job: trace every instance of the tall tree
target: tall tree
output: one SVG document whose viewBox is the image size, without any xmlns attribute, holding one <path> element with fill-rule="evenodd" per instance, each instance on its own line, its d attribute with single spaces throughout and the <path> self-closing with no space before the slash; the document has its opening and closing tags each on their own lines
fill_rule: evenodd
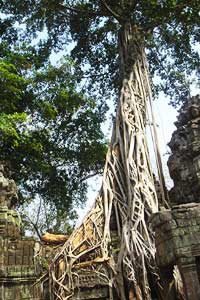
<svg viewBox="0 0 200 300">
<path fill-rule="evenodd" d="M 3 42 L 0 61 L 0 131 L 1 137 L 0 144 L 1 152 L 0 159 L 9 164 L 20 190 L 20 203 L 31 202 L 35 199 L 42 199 L 42 207 L 46 206 L 46 214 L 54 216 L 54 221 L 49 227 L 57 231 L 61 230 L 63 221 L 73 219 L 76 215 L 76 210 L 72 207 L 83 204 L 86 199 L 87 187 L 87 178 L 102 172 L 104 157 L 106 149 L 106 145 L 100 125 L 104 118 L 104 107 L 98 107 L 93 100 L 77 90 L 77 84 L 73 72 L 74 66 L 68 58 L 63 59 L 56 67 L 48 63 L 38 69 L 35 64 L 41 58 L 34 54 L 32 47 L 22 47 L 10 50 Z M 48 223 L 42 229 L 48 229 Z"/>
<path fill-rule="evenodd" d="M 109 254 L 110 230 L 110 223 L 111 213 L 114 213 L 121 245 L 117 261 L 113 267 L 117 274 L 116 278 L 120 299 L 127 299 L 126 282 L 131 288 L 136 299 L 151 299 L 151 289 L 149 281 L 148 270 L 154 271 L 155 262 L 154 258 L 155 250 L 152 233 L 147 224 L 150 215 L 158 210 L 158 206 L 149 161 L 144 132 L 146 120 L 146 101 L 151 98 L 152 76 L 158 74 L 161 78 L 161 83 L 153 91 L 162 90 L 171 97 L 174 105 L 184 100 L 189 94 L 190 75 L 199 68 L 199 56 L 194 46 L 199 40 L 199 1 L 191 0 L 139 1 L 135 0 L 63 1 L 48 1 L 25 2 L 7 1 L 2 3 L 3 12 L 13 14 L 16 20 L 24 20 L 30 33 L 46 28 L 49 34 L 48 44 L 54 47 L 60 47 L 71 39 L 76 43 L 71 53 L 80 67 L 79 74 L 86 73 L 88 90 L 94 94 L 98 88 L 101 96 L 105 97 L 113 91 L 119 97 L 117 115 L 110 150 L 107 157 L 102 188 L 96 204 L 102 210 L 104 221 L 101 228 L 103 233 L 95 242 L 100 251 L 103 258 L 108 258 Z M 64 295 L 74 287 L 69 279 L 69 286 L 65 289 L 61 286 Z M 73 265 L 77 258 L 68 256 L 69 262 Z M 67 244 L 66 248 L 72 251 L 71 244 Z M 77 259 L 81 257 L 81 245 Z M 122 272 L 125 280 L 121 278 Z M 77 244 L 73 248 L 77 250 Z"/>
</svg>

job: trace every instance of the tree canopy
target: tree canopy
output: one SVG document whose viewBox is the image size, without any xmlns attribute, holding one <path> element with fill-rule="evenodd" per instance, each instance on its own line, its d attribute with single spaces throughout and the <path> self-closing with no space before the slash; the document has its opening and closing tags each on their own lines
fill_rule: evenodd
<svg viewBox="0 0 200 300">
<path fill-rule="evenodd" d="M 120 31 L 128 21 L 134 28 L 137 33 L 134 38 L 136 42 L 144 44 L 147 57 L 154 95 L 162 91 L 171 98 L 171 103 L 175 106 L 184 101 L 189 94 L 194 73 L 198 78 L 200 62 L 198 48 L 200 37 L 199 11 L 200 7 L 199 1 L 195 0 L 186 1 L 174 0 L 151 1 L 143 0 L 114 1 L 110 0 L 85 1 L 81 0 L 73 1 L 40 0 L 36 1 L 11 1 L 1 1 L 1 71 L 4 77 L 8 75 L 7 81 L 2 82 L 2 100 L 4 104 L 1 109 L 1 122 L 4 133 L 4 150 L 8 155 L 2 158 L 15 157 L 15 161 L 23 163 L 15 165 L 16 173 L 23 174 L 20 178 L 20 183 L 27 192 L 27 197 L 33 191 L 39 193 L 49 201 L 56 201 L 58 206 L 62 206 L 62 199 L 64 195 L 69 199 L 83 200 L 85 188 L 85 182 L 81 180 L 93 172 L 95 168 L 100 166 L 98 162 L 105 149 L 99 129 L 90 128 L 87 124 L 81 122 L 91 118 L 94 125 L 102 122 L 105 109 L 105 100 L 117 98 L 121 84 L 119 68 L 120 62 L 118 47 L 118 37 Z M 65 50 L 67 46 L 71 49 L 70 57 L 75 61 L 76 67 L 72 68 L 69 61 L 56 67 L 52 66 L 47 62 L 52 51 Z M 87 98 L 76 91 L 77 82 L 81 84 L 82 93 L 87 92 Z M 63 157 L 70 157 L 67 169 L 63 167 Z M 13 101 L 5 108 L 5 96 Z M 71 133 L 80 128 L 80 123 L 83 128 L 75 135 Z M 25 49 L 18 49 L 18 54 L 12 49 L 17 47 Z M 55 186 L 63 186 L 59 191 L 55 190 Z M 87 107 L 85 111 L 79 108 L 85 105 Z M 22 154 L 26 148 L 26 158 Z M 59 131 L 59 140 L 55 137 Z M 22 167 L 26 160 L 26 169 Z M 55 194 L 60 195 L 52 200 Z M 69 74 L 73 68 L 73 76 Z M 33 176 L 36 181 L 29 180 Z M 71 183 L 64 186 L 63 182 Z M 90 134 L 93 142 L 90 144 Z M 61 167 L 54 167 L 59 165 L 62 160 Z M 75 121 L 74 116 L 80 117 Z M 32 133 L 27 135 L 27 130 Z M 37 168 L 41 168 L 39 174 Z M 87 138 L 84 133 L 88 132 Z M 49 167 L 48 158 L 51 162 Z"/>
<path fill-rule="evenodd" d="M 118 105 L 117 116 L 113 131 L 111 145 L 107 156 L 102 187 L 96 201 L 98 216 L 92 224 L 95 228 L 91 238 L 86 239 L 84 223 L 80 230 L 85 233 L 83 238 L 73 240 L 73 234 L 66 247 L 66 273 L 56 280 L 55 289 L 59 289 L 59 293 L 67 297 L 73 292 L 74 286 L 71 272 L 76 262 L 84 259 L 85 249 L 89 249 L 89 261 L 96 246 L 102 258 L 110 260 L 110 242 L 112 242 L 112 226 L 116 230 L 120 241 L 119 252 L 115 261 L 111 259 L 111 281 L 118 290 L 119 299 L 128 299 L 128 292 L 133 292 L 135 299 L 149 299 L 159 292 L 160 288 L 157 278 L 154 234 L 149 225 L 150 216 L 159 210 L 160 203 L 158 202 L 152 175 L 145 136 L 146 114 L 146 106 L 147 100 L 151 99 L 151 86 L 155 96 L 160 90 L 171 97 L 171 104 L 177 105 L 185 100 L 189 94 L 193 74 L 198 75 L 200 62 L 197 46 L 200 38 L 199 33 L 199 1 L 189 0 L 116 0 L 100 0 L 54 1 L 39 0 L 35 1 L 1 1 L 1 7 L 8 25 L 7 30 L 15 29 L 16 24 L 23 24 L 24 40 L 28 40 L 38 36 L 35 41 L 38 53 L 42 49 L 44 61 L 52 51 L 58 51 L 70 46 L 71 50 L 70 55 L 76 63 L 74 74 L 87 94 L 87 99 L 94 99 L 97 105 L 103 105 L 107 98 L 118 98 Z M 60 120 L 56 115 L 63 97 L 66 103 L 66 93 L 59 93 L 59 98 L 55 97 L 61 88 L 59 84 L 54 88 L 48 78 L 49 91 L 40 105 L 33 117 L 36 118 L 36 127 L 44 133 L 42 140 L 49 136 L 43 121 L 50 115 L 51 122 L 60 128 Z M 46 150 L 55 146 L 57 141 L 52 134 L 43 147 L 50 142 L 54 141 Z M 67 130 L 60 139 L 66 147 L 68 141 Z M 38 33 L 45 33 L 45 39 L 41 40 Z M 40 85 L 37 81 L 38 88 L 42 92 L 45 85 Z M 72 170 L 76 170 L 77 162 L 73 161 Z M 88 164 L 86 152 L 82 160 Z M 38 76 L 43 78 L 43 73 L 39 70 Z M 49 93 L 52 100 L 47 103 L 44 99 L 49 99 Z M 42 177 L 39 188 L 43 186 L 44 181 Z M 99 226 L 94 225 L 99 216 Z M 56 160 L 58 156 L 53 156 L 52 163 Z M 54 187 L 47 185 L 47 191 Z M 81 143 L 85 140 L 81 135 Z M 79 115 L 76 110 L 75 118 Z M 43 190 L 38 191 L 42 196 Z M 157 77 L 159 81 L 153 81 Z M 73 152 L 73 148 L 68 149 Z M 63 284 L 67 285 L 66 289 Z"/>
<path fill-rule="evenodd" d="M 0 57 L 0 129 L 1 137 L 0 141 L 1 155 L 1 160 L 9 164 L 20 191 L 20 202 L 29 202 L 38 197 L 43 200 L 50 209 L 48 210 L 57 222 L 55 227 L 58 231 L 62 215 L 68 221 L 76 216 L 75 204 L 80 206 L 86 200 L 87 186 L 86 178 L 102 172 L 105 153 L 107 146 L 100 125 L 104 118 L 105 107 L 98 106 L 92 98 L 83 94 L 78 87 L 74 75 L 74 65 L 70 58 L 65 57 L 54 67 L 49 61 L 44 65 L 38 63 L 41 58 L 34 54 L 34 48 L 23 45 L 10 47 L 2 41 Z"/>
<path fill-rule="evenodd" d="M 140 34 L 145 45 L 151 75 L 152 79 L 159 76 L 159 81 L 154 82 L 154 92 L 164 91 L 165 94 L 170 96 L 172 105 L 176 105 L 183 101 L 190 94 L 191 76 L 195 73 L 199 76 L 199 67 L 200 63 L 199 56 L 196 45 L 198 44 L 200 39 L 199 30 L 199 15 L 200 5 L 198 0 L 167 0 L 157 1 L 153 0 L 149 1 L 145 0 L 139 1 L 135 0 L 121 1 L 104 0 L 90 1 L 57 1 L 53 0 L 49 1 L 39 0 L 41 1 L 2 1 L 1 8 L 4 13 L 9 15 L 8 21 L 14 20 L 26 24 L 26 28 L 30 35 L 37 34 L 38 31 L 46 30 L 48 32 L 47 45 L 55 49 L 61 49 L 64 45 L 69 44 L 73 41 L 74 45 L 71 55 L 76 61 L 79 67 L 76 75 L 82 77 L 83 73 L 87 80 L 87 87 L 94 95 L 97 88 L 100 94 L 105 98 L 112 92 L 118 90 L 119 86 L 119 57 L 117 47 L 118 32 L 125 22 L 129 22 L 136 27 Z"/>
</svg>

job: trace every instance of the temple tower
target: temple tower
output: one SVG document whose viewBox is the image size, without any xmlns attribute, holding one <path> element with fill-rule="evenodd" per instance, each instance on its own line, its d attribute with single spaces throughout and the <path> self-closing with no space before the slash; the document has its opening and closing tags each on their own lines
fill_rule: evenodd
<svg viewBox="0 0 200 300">
<path fill-rule="evenodd" d="M 181 108 L 177 121 L 175 124 L 177 128 L 173 134 L 170 142 L 169 146 L 172 152 L 169 158 L 168 163 L 170 175 L 174 182 L 174 186 L 170 192 L 170 198 L 174 204 L 179 204 L 195 202 L 200 202 L 199 198 L 200 190 L 200 94 L 187 100 Z"/>
<path fill-rule="evenodd" d="M 187 100 L 181 108 L 176 125 L 177 129 L 173 134 L 169 145 L 171 149 L 172 153 L 168 161 L 170 174 L 174 182 L 174 186 L 169 193 L 171 202 L 176 205 L 170 209 L 158 212 L 154 215 L 151 221 L 155 232 L 156 248 L 156 256 L 158 265 L 160 269 L 160 275 L 163 281 L 164 289 L 164 299 L 177 300 L 174 283 L 174 266 L 177 266 L 182 279 L 182 299 L 191 300 L 200 300 L 200 202 L 200 115 L 200 95 Z"/>
<path fill-rule="evenodd" d="M 17 211 L 13 210 L 17 200 L 17 188 L 15 182 L 7 177 L 3 164 L 0 164 L 0 300 L 39 300 L 34 284 L 37 276 L 36 272 L 36 268 L 34 264 L 34 249 L 35 241 L 31 238 L 25 238 L 21 233 L 22 224 L 21 219 Z"/>
</svg>

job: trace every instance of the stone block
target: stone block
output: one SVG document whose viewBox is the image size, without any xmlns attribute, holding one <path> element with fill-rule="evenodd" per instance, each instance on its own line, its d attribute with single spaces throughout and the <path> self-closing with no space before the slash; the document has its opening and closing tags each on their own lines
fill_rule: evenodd
<svg viewBox="0 0 200 300">
<path fill-rule="evenodd" d="M 36 280 L 36 269 L 33 263 L 34 253 L 34 240 L 28 239 L 21 240 L 21 220 L 19 215 L 17 212 L 10 209 L 11 198 L 12 196 L 17 197 L 16 193 L 17 189 L 13 181 L 4 177 L 2 165 L 0 168 L 1 175 L 1 179 L 4 183 L 4 185 L 0 185 L 0 300 L 39 300 L 39 297 L 34 299 L 34 291 L 33 284 Z M 7 197 L 8 193 L 10 197 Z"/>
<path fill-rule="evenodd" d="M 9 267 L 11 264 L 12 266 L 15 265 L 15 254 L 11 255 L 9 255 L 8 258 L 8 263 Z"/>
<path fill-rule="evenodd" d="M 22 255 L 16 255 L 16 265 L 22 265 L 23 261 Z"/>
<path fill-rule="evenodd" d="M 16 245 L 16 249 L 19 249 L 17 250 L 23 251 L 23 241 L 22 240 L 18 240 Z"/>
<path fill-rule="evenodd" d="M 8 253 L 4 253 L 4 263 L 6 267 L 8 264 Z"/>
<path fill-rule="evenodd" d="M 97 299 L 102 300 L 100 299 L 104 300 L 108 299 L 109 295 L 109 288 L 107 287 L 96 287 L 98 288 L 88 289 L 84 289 L 78 290 L 76 291 L 74 296 L 73 296 L 72 300 L 88 300 L 92 299 L 93 300 Z"/>
</svg>

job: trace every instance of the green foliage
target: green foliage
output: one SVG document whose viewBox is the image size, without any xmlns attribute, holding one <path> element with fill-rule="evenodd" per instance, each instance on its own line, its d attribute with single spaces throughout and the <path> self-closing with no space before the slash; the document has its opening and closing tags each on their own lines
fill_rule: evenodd
<svg viewBox="0 0 200 300">
<path fill-rule="evenodd" d="M 72 51 L 72 56 L 76 61 L 79 67 L 76 75 L 82 78 L 82 74 L 88 78 L 86 85 L 89 91 L 97 97 L 106 96 L 115 90 L 119 88 L 119 73 L 118 69 L 119 63 L 118 57 L 117 42 L 118 30 L 125 22 L 130 22 L 141 32 L 146 48 L 148 56 L 151 76 L 160 76 L 161 82 L 154 89 L 154 91 L 163 91 L 171 97 L 172 104 L 176 105 L 184 100 L 189 94 L 189 88 L 191 84 L 191 75 L 195 72 L 199 74 L 200 61 L 198 52 L 194 45 L 200 42 L 200 26 L 199 19 L 200 3 L 196 0 L 164 0 L 160 1 L 156 0 L 144 0 L 140 1 L 134 0 L 78 1 L 57 1 L 53 0 L 49 1 L 42 0 L 29 3 L 29 1 L 3 1 L 1 6 L 4 13 L 10 13 L 12 17 L 17 20 L 22 19 L 27 24 L 27 28 L 30 34 L 35 33 L 39 30 L 47 29 L 48 33 L 48 47 L 60 49 L 72 40 L 76 43 Z M 98 95 L 94 92 L 98 90 Z"/>
<path fill-rule="evenodd" d="M 0 71 L 3 75 L 0 88 L 0 124 L 3 137 L 1 142 L 2 158 L 12 160 L 12 164 L 24 198 L 32 198 L 40 195 L 46 202 L 55 204 L 57 210 L 63 209 L 68 212 L 72 211 L 73 203 L 80 203 L 85 199 L 86 183 L 84 179 L 102 169 L 103 162 L 102 158 L 106 148 L 100 128 L 105 111 L 105 99 L 112 98 L 118 95 L 120 84 L 118 40 L 118 34 L 126 22 L 132 24 L 138 34 L 134 38 L 136 42 L 145 44 L 151 78 L 159 77 L 159 82 L 153 85 L 154 94 L 162 91 L 171 98 L 171 103 L 175 106 L 184 101 L 190 92 L 192 74 L 200 75 L 200 58 L 197 50 L 200 40 L 200 24 L 199 20 L 200 2 L 196 0 L 94 0 L 58 0 L 17 1 L 9 0 L 2 0 L 0 4 L 2 13 L 1 18 L 1 59 Z M 76 67 L 67 59 L 55 67 L 48 63 L 48 58 L 51 52 L 66 49 L 67 45 L 72 48 L 71 57 L 75 62 Z M 77 81 L 82 87 L 82 92 L 78 92 Z M 26 46 L 30 41 L 33 46 Z M 83 94 L 87 90 L 87 97 Z M 23 24 L 19 29 L 19 24 Z"/>
<path fill-rule="evenodd" d="M 19 124 L 25 122 L 27 118 L 26 113 L 19 113 L 9 114 L 1 113 L 0 116 L 0 131 L 2 135 L 2 138 L 6 140 L 13 139 L 13 147 L 17 147 L 18 146 L 18 142 L 20 138 L 20 135 L 17 129 L 17 124 Z"/>
<path fill-rule="evenodd" d="M 10 50 L 5 46 L 0 62 L 0 130 L 1 138 L 0 143 L 1 155 L 0 160 L 9 162 L 13 172 L 13 176 L 20 188 L 20 203 L 28 202 L 41 197 L 43 202 L 48 208 L 48 220 L 48 224 L 53 223 L 53 218 L 57 219 L 54 223 L 55 230 L 59 231 L 59 225 L 64 229 L 61 219 L 67 215 L 68 219 L 76 217 L 75 206 L 83 204 L 86 198 L 87 186 L 86 178 L 102 172 L 106 149 L 106 145 L 100 125 L 104 119 L 105 107 L 99 106 L 91 99 L 78 90 L 77 84 L 74 75 L 74 64 L 66 57 L 56 66 L 47 63 L 39 69 L 35 67 L 35 56 L 27 49 Z"/>
</svg>

